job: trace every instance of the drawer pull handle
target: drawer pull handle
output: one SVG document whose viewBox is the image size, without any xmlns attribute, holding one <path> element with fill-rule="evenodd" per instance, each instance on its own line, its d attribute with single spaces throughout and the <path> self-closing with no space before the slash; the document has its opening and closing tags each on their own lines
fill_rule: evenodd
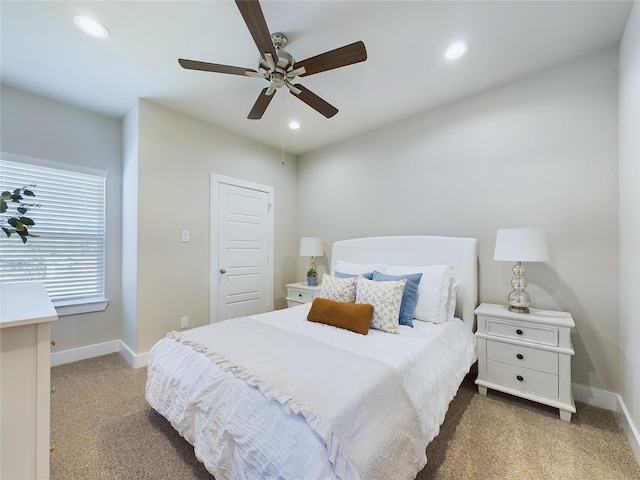
<svg viewBox="0 0 640 480">
<path fill-rule="evenodd" d="M 524 356 L 523 355 L 519 353 L 519 354 L 516 355 L 516 356 L 519 360 L 523 360 Z"/>
<path fill-rule="evenodd" d="M 298 293 L 299 297 L 302 297 L 302 293 Z"/>
<path fill-rule="evenodd" d="M 517 336 L 518 335 L 523 335 L 524 332 L 522 331 L 524 330 L 518 329 L 516 331 Z"/>
<path fill-rule="evenodd" d="M 516 377 L 518 381 L 522 382 L 524 379 L 521 375 L 519 375 Z"/>
</svg>

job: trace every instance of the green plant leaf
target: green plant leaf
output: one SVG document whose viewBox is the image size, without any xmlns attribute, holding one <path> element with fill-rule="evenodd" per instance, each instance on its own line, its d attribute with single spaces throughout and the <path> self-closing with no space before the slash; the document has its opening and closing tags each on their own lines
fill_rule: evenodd
<svg viewBox="0 0 640 480">
<path fill-rule="evenodd" d="M 0 227 L 7 237 L 15 233 L 22 238 L 23 243 L 27 243 L 28 237 L 37 237 L 37 235 L 31 235 L 26 227 L 35 225 L 34 219 L 24 216 L 32 207 L 41 207 L 36 203 L 23 203 L 24 197 L 22 196 L 32 197 L 36 196 L 31 188 L 37 186 L 34 184 L 11 190 L 2 191 L 0 195 L 0 214 L 4 214 L 0 218 Z M 10 213 L 11 203 L 18 203 L 15 207 L 15 214 Z M 8 226 L 4 226 L 5 221 Z"/>
</svg>

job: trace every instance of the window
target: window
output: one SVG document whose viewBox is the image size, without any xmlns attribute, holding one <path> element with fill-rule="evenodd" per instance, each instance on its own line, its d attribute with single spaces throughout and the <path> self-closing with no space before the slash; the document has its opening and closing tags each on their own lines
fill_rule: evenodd
<svg viewBox="0 0 640 480">
<path fill-rule="evenodd" d="M 38 237 L 28 237 L 27 243 L 23 243 L 19 236 L 14 234 L 8 237 L 0 230 L 0 282 L 42 281 L 59 315 L 106 309 L 105 290 L 105 194 L 106 172 L 93 169 L 2 153 L 0 160 L 0 191 L 8 191 L 31 184 L 36 197 L 24 197 L 27 204 L 31 200 L 41 206 L 32 208 L 26 215 L 34 220 L 35 224 L 28 232 Z M 9 211 L 14 214 L 15 210 L 10 204 Z"/>
</svg>

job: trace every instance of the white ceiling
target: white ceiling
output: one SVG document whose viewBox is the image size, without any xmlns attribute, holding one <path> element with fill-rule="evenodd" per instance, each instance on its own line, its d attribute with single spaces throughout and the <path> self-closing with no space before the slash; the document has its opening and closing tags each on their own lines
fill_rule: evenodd
<svg viewBox="0 0 640 480">
<path fill-rule="evenodd" d="M 286 50 L 299 60 L 360 40 L 366 44 L 368 61 L 302 78 L 298 81 L 339 109 L 338 115 L 328 120 L 281 88 L 261 120 L 245 119 L 266 81 L 261 79 L 181 69 L 176 59 L 183 58 L 257 69 L 258 51 L 233 0 L 205 1 L 0 1 L 1 83 L 114 117 L 123 117 L 139 98 L 144 98 L 263 143 L 298 155 L 558 64 L 578 56 L 618 45 L 632 6 L 632 1 L 319 1 L 311 0 L 287 1 L 262 0 L 261 5 L 270 31 L 284 33 L 290 39 Z M 79 31 L 71 20 L 75 14 L 89 14 L 102 22 L 111 31 L 109 40 L 96 40 Z M 441 54 L 449 43 L 462 38 L 470 44 L 468 55 L 454 62 L 446 62 Z M 288 121 L 295 118 L 303 125 L 297 132 L 285 128 Z"/>
</svg>

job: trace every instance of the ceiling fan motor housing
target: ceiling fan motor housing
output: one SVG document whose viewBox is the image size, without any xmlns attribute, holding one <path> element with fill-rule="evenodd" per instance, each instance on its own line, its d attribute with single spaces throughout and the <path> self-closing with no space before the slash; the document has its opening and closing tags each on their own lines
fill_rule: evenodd
<svg viewBox="0 0 640 480">
<path fill-rule="evenodd" d="M 264 75 L 266 79 L 270 81 L 274 88 L 279 88 L 284 86 L 287 78 L 287 72 L 293 68 L 295 61 L 293 56 L 283 49 L 287 45 L 288 41 L 285 35 L 280 33 L 275 33 L 270 36 L 276 49 L 278 57 L 277 61 L 274 59 L 274 64 L 271 65 L 270 58 L 260 58 L 259 65 L 259 72 Z"/>
</svg>

